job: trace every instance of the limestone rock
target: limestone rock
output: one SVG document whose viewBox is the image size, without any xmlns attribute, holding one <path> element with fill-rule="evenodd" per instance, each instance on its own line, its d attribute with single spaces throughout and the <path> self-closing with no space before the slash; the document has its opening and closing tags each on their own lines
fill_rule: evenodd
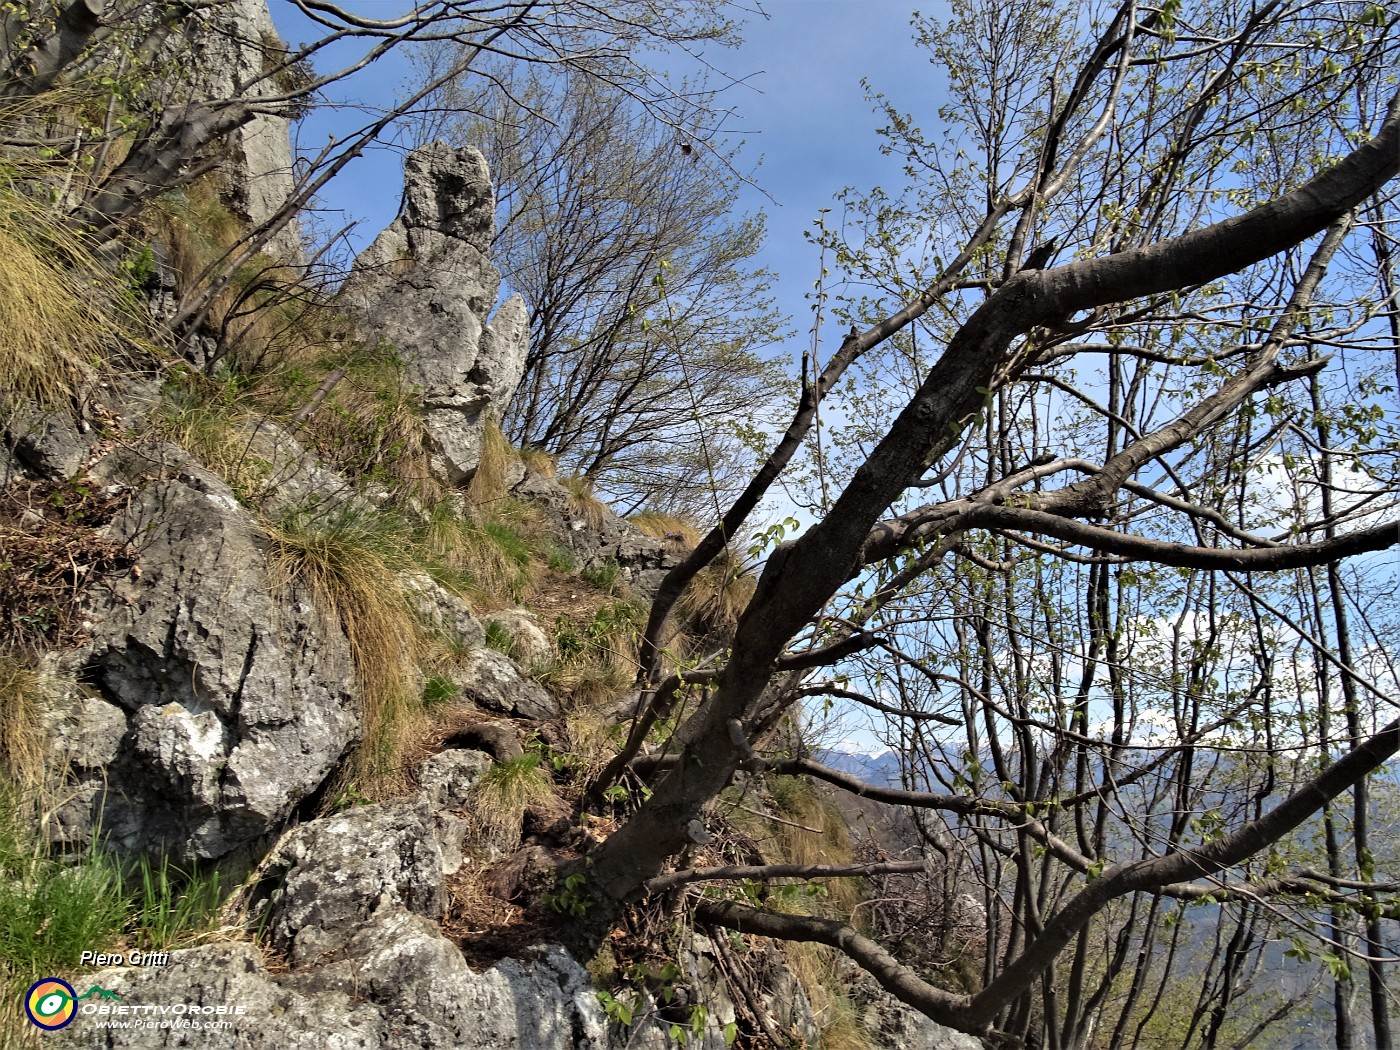
<svg viewBox="0 0 1400 1050">
<path fill-rule="evenodd" d="M 224 484 L 176 449 L 162 446 L 136 449 L 104 460 L 93 473 L 139 485 L 127 510 L 107 530 L 139 550 L 138 573 L 115 582 L 91 611 L 93 641 L 72 657 L 106 702 L 105 712 L 120 710 L 128 720 L 123 748 L 104 773 L 108 786 L 99 798 L 101 825 L 117 846 L 130 850 L 169 848 L 180 860 L 221 858 L 276 830 L 303 798 L 316 789 L 359 736 L 359 713 L 349 646 L 339 624 L 324 617 L 298 585 L 276 594 L 265 572 L 266 537 Z"/>
<path fill-rule="evenodd" d="M 266 79 L 263 74 L 280 63 L 287 50 L 277 31 L 264 0 L 229 0 L 192 11 L 184 22 L 184 32 L 167 43 L 173 61 L 189 79 L 192 97 L 216 99 L 277 96 L 286 90 L 291 71 Z M 278 212 L 292 194 L 295 183 L 289 132 L 292 114 L 272 112 L 273 106 L 265 106 L 254 119 L 228 137 L 222 164 L 230 207 L 251 228 Z M 279 258 L 295 262 L 302 258 L 298 225 L 291 223 L 275 237 L 266 250 Z"/>
<path fill-rule="evenodd" d="M 509 658 L 492 649 L 479 649 L 472 652 L 451 671 L 451 677 L 467 697 L 483 708 L 500 713 L 541 721 L 558 717 L 562 712 L 558 699 L 535 682 L 525 677 Z"/>
<path fill-rule="evenodd" d="M 465 647 L 478 647 L 484 644 L 485 636 L 484 630 L 465 601 L 441 586 L 425 573 L 410 573 L 400 576 L 400 583 L 414 611 L 426 627 Z"/>
<path fill-rule="evenodd" d="M 246 1048 L 250 1050 L 372 1050 L 388 1046 L 389 1021 L 378 1010 L 351 991 L 313 981 L 277 980 L 269 974 L 255 945 L 239 942 L 173 952 L 165 967 L 109 969 L 101 971 L 101 986 L 120 995 L 121 1000 L 94 1004 L 94 1011 L 185 1003 L 185 1016 L 168 1020 L 197 1020 L 202 1024 L 227 1021 L 231 1029 L 209 1033 L 146 1026 L 104 1030 L 96 1025 L 107 1018 L 98 1013 L 81 1015 L 66 1028 L 48 1036 L 53 1045 L 89 1049 L 97 1047 L 149 1048 L 197 1045 Z M 196 1018 L 189 1015 L 191 1008 L 200 1011 Z M 130 1020 L 130 1014 L 112 1020 Z"/>
<path fill-rule="evenodd" d="M 873 1046 L 886 1050 L 903 1050 L 907 1047 L 919 1047 L 925 1050 L 983 1050 L 983 1042 L 975 1037 L 943 1026 L 885 992 L 870 975 L 850 964 L 847 971 L 852 998 L 861 1010 L 862 1025 L 871 1036 Z"/>
<path fill-rule="evenodd" d="M 199 1044 L 266 1050 L 307 1047 L 376 1048 L 391 1050 L 534 1050 L 552 1047 L 604 1050 L 615 1045 L 586 971 L 557 945 L 531 950 L 528 958 L 508 959 L 478 974 L 433 920 L 443 906 L 443 877 L 429 808 L 421 797 L 402 804 L 358 807 L 308 824 L 283 839 L 257 884 L 275 887 L 268 896 L 250 903 L 269 912 L 268 934 L 294 969 L 271 975 L 256 950 L 248 944 L 214 945 L 172 953 L 168 966 L 103 970 L 101 986 L 118 993 L 124 1006 L 182 1003 L 204 1020 L 220 1007 L 244 1010 L 212 1041 L 199 1032 Z M 148 1027 L 102 1030 L 84 1014 L 54 1037 L 58 1046 L 147 1048 L 189 1046 L 189 1029 Z"/>
<path fill-rule="evenodd" d="M 361 931 L 350 947 L 353 957 L 334 965 L 289 973 L 270 974 L 253 945 L 243 943 L 214 945 L 171 953 L 168 966 L 102 970 L 102 986 L 122 996 L 107 1008 L 179 1003 L 200 1010 L 200 1022 L 218 1018 L 217 1009 L 241 1010 L 227 1031 L 195 1033 L 179 1028 L 97 1029 L 95 1016 L 84 1015 L 48 1038 L 57 1047 L 145 1050 L 199 1045 L 255 1050 L 545 1050 L 549 1048 L 604 1050 L 625 1045 L 626 1037 L 613 1040 L 586 971 L 555 945 L 526 960 L 506 959 L 481 973 L 472 972 L 458 950 L 426 920 L 403 912 L 387 912 Z"/>
<path fill-rule="evenodd" d="M 459 810 L 468 803 L 470 789 L 492 765 L 492 757 L 479 749 L 451 748 L 429 758 L 419 770 L 418 781 L 425 795 L 436 808 Z"/>
<path fill-rule="evenodd" d="M 676 1044 L 666 1035 L 672 1022 L 688 1024 L 691 1002 L 707 1004 L 706 1030 L 686 1044 L 704 1050 L 725 1048 L 723 1026 L 736 1015 L 711 942 L 697 933 L 681 958 L 684 977 L 673 985 L 669 1004 L 645 995 L 630 1029 L 610 1025 L 587 972 L 558 945 L 536 945 L 477 973 L 437 923 L 445 902 L 440 830 L 427 792 L 407 801 L 358 807 L 310 822 L 285 836 L 257 875 L 246 902 L 251 914 L 268 916 L 264 930 L 283 963 L 272 973 L 257 948 L 245 943 L 217 944 L 171 952 L 167 966 L 103 969 L 96 980 L 121 998 L 94 1003 L 68 1027 L 46 1037 L 59 1047 L 168 1048 L 202 1045 L 258 1050 L 328 1048 L 377 1050 L 666 1050 Z M 978 1042 L 923 1021 L 886 997 L 869 1005 L 880 1046 L 929 1050 L 975 1050 Z M 800 987 L 789 972 L 771 972 L 782 957 L 770 950 L 758 993 L 778 1028 L 815 1046 L 816 1025 Z M 127 1017 L 150 1017 L 161 1005 L 182 1004 L 182 1017 L 202 1023 L 226 1018 L 232 1026 L 211 1034 L 175 1024 L 98 1028 L 99 1010 L 127 1009 Z M 549 871 L 550 854 L 539 848 L 519 852 L 513 859 Z"/>
<path fill-rule="evenodd" d="M 509 654 L 513 660 L 527 667 L 548 659 L 554 651 L 549 637 L 539 626 L 535 614 L 522 609 L 506 609 L 487 614 L 484 619 L 488 627 L 493 625 L 510 639 Z"/>
<path fill-rule="evenodd" d="M 480 460 L 483 429 L 489 416 L 500 418 L 523 373 L 528 343 L 528 312 L 518 295 L 506 301 L 487 324 L 500 288 L 500 276 L 487 257 L 494 230 L 494 195 L 485 159 L 474 147 L 455 149 L 435 142 L 412 153 L 405 162 L 405 189 L 399 217 L 357 258 L 339 300 L 359 321 L 363 334 L 392 343 L 404 361 L 408 380 L 419 388 L 425 409 L 432 467 L 441 478 L 454 486 L 469 479 Z"/>
<path fill-rule="evenodd" d="M 46 830 L 49 841 L 59 845 L 87 843 L 91 838 L 94 812 L 98 810 L 106 784 L 106 768 L 117 759 L 127 730 L 127 716 L 120 708 L 99 698 L 83 695 L 73 688 L 54 689 L 49 708 L 43 714 L 45 733 L 54 769 L 66 770 L 69 782 L 61 794 Z"/>
<path fill-rule="evenodd" d="M 56 481 L 68 480 L 78 474 L 100 436 L 64 413 L 29 409 L 8 414 L 4 422 L 4 444 L 13 451 L 15 458 L 33 475 Z"/>
<path fill-rule="evenodd" d="M 578 558 L 582 567 L 596 567 L 613 560 L 622 568 L 624 580 L 645 598 L 653 596 L 668 570 L 679 563 L 685 553 L 683 549 L 661 537 L 647 536 L 604 506 L 598 522 L 592 522 L 574 509 L 573 498 L 567 489 L 551 478 L 531 472 L 513 490 L 516 496 L 543 510 L 557 533 Z"/>
<path fill-rule="evenodd" d="M 345 948 L 370 916 L 386 909 L 400 909 L 433 919 L 441 918 L 445 905 L 442 850 L 431 830 L 433 814 L 422 797 L 407 802 L 359 807 L 301 826 L 283 840 L 262 868 L 261 882 L 281 883 L 269 901 L 274 918 L 268 928 L 269 939 L 295 966 L 318 962 Z"/>
<path fill-rule="evenodd" d="M 307 510 L 331 514 L 341 508 L 370 512 L 389 498 L 388 490 L 369 486 L 357 489 L 345 476 L 327 467 L 297 441 L 289 432 L 268 419 L 261 419 L 246 428 L 244 438 L 245 456 L 255 460 L 266 472 L 263 487 L 257 494 L 258 505 L 263 515 L 274 519 L 290 511 Z"/>
</svg>

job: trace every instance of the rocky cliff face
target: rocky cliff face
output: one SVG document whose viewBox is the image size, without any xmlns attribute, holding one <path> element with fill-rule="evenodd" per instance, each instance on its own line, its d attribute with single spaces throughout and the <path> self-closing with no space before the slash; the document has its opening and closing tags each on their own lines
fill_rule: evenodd
<svg viewBox="0 0 1400 1050">
<path fill-rule="evenodd" d="M 97 691 L 68 732 L 113 739 L 114 759 L 81 781 L 81 794 L 64 810 L 68 834 L 81 839 L 95 821 L 115 844 L 130 853 L 158 850 L 184 861 L 217 859 L 249 847 L 284 824 L 296 804 L 321 784 L 360 734 L 350 647 L 339 624 L 327 618 L 297 585 L 278 591 L 256 567 L 265 562 L 266 537 L 258 523 L 223 482 L 171 447 L 137 447 L 100 460 L 93 476 L 130 493 L 127 508 L 108 528 L 111 539 L 139 548 L 138 573 L 116 582 L 91 611 L 92 642 L 66 658 Z"/>
<path fill-rule="evenodd" d="M 280 65 L 287 51 L 268 11 L 266 0 L 228 0 L 193 10 L 184 24 L 184 31 L 168 40 L 166 60 L 192 84 L 192 97 L 217 99 L 242 97 L 269 98 L 284 94 L 288 72 L 278 78 L 264 75 Z M 291 115 L 269 107 L 228 137 L 222 162 L 229 206 L 250 227 L 256 227 L 283 208 L 295 188 L 293 153 L 289 137 Z M 302 259 L 299 228 L 293 221 L 268 244 L 268 253 L 285 260 Z"/>
</svg>

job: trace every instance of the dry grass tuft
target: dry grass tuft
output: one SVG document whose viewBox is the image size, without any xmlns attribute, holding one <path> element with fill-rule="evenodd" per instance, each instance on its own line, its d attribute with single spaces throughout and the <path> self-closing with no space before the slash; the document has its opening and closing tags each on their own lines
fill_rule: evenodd
<svg viewBox="0 0 1400 1050">
<path fill-rule="evenodd" d="M 25 405 L 35 404 L 51 410 L 71 411 L 84 386 L 101 373 L 118 368 L 133 347 L 147 346 L 134 313 L 129 310 L 131 295 L 116 278 L 91 256 L 82 240 L 21 186 L 12 167 L 0 167 L 0 422 Z"/>
<path fill-rule="evenodd" d="M 790 776 L 772 776 L 766 781 L 774 812 L 788 823 L 774 823 L 774 852 L 786 862 L 801 864 L 853 864 L 854 856 L 849 828 L 839 808 L 821 796 L 815 786 L 806 778 Z"/>
<path fill-rule="evenodd" d="M 502 431 L 497 420 L 488 419 L 483 430 L 480 461 L 466 488 L 466 495 L 472 505 L 482 507 L 496 503 L 505 498 L 507 491 L 507 481 L 511 464 L 517 460 L 517 454 Z"/>
<path fill-rule="evenodd" d="M 701 634 L 727 634 L 733 631 L 754 593 L 757 579 L 730 547 L 726 548 L 719 556 L 696 575 L 677 602 L 677 613 L 689 624 L 692 631 Z"/>
<path fill-rule="evenodd" d="M 861 1025 L 855 1007 L 850 998 L 846 979 L 841 970 L 844 957 L 829 947 L 813 943 L 787 942 L 782 949 L 790 970 L 805 992 L 820 1030 L 820 1046 L 825 1050 L 869 1050 L 872 1042 Z"/>
<path fill-rule="evenodd" d="M 605 766 L 620 746 L 623 728 L 612 719 L 602 717 L 598 711 L 579 706 L 565 714 L 564 728 L 575 764 L 572 770 L 574 782 L 589 783 Z M 630 687 L 630 681 L 624 689 Z"/>
<path fill-rule="evenodd" d="M 557 477 L 558 469 L 558 463 L 555 456 L 541 449 L 535 448 L 525 448 L 517 450 L 517 454 L 527 470 L 545 478 L 553 479 Z"/>
<path fill-rule="evenodd" d="M 567 494 L 566 505 L 568 512 L 573 518 L 584 520 L 590 529 L 598 530 L 611 514 L 610 509 L 595 494 L 593 480 L 582 474 L 558 479 Z"/>
<path fill-rule="evenodd" d="M 473 598 L 478 605 L 487 607 L 518 603 L 535 584 L 543 570 L 540 548 L 542 520 L 537 511 L 508 498 L 484 507 L 475 507 L 450 494 L 428 508 L 424 529 L 424 553 L 441 568 L 438 581 Z"/>
<path fill-rule="evenodd" d="M 13 651 L 0 650 L 0 771 L 26 798 L 39 797 L 47 783 L 47 763 L 42 733 L 42 713 L 52 696 L 54 684 L 41 672 L 33 658 Z"/>
<path fill-rule="evenodd" d="M 539 752 L 531 751 L 494 764 L 471 788 L 471 804 L 469 808 L 481 845 L 507 852 L 518 845 L 525 812 L 532 806 L 545 804 L 553 798 L 553 787 L 549 776 L 542 766 Z"/>
<path fill-rule="evenodd" d="M 629 516 L 626 520 L 644 534 L 652 537 L 671 539 L 681 543 L 688 549 L 693 549 L 698 545 L 703 537 L 703 530 L 690 520 L 681 516 L 655 511 L 643 511 Z"/>
<path fill-rule="evenodd" d="M 691 639 L 703 639 L 714 636 L 726 636 L 733 631 L 754 593 L 756 577 L 739 550 L 731 543 L 694 578 L 678 600 L 673 616 L 679 632 Z M 693 549 L 703 537 L 705 530 L 684 517 L 653 511 L 643 511 L 626 519 L 646 535 L 671 540 Z M 680 647 L 684 649 L 685 638 L 679 638 Z"/>
<path fill-rule="evenodd" d="M 424 736 L 425 715 L 411 685 L 416 679 L 416 658 L 423 645 L 422 633 L 397 582 L 398 575 L 417 566 L 413 535 L 403 521 L 390 514 L 343 508 L 321 514 L 295 513 L 266 528 L 270 539 L 269 574 L 275 585 L 286 587 L 296 580 L 308 587 L 322 613 L 341 622 L 349 641 L 363 702 L 364 739 L 346 771 L 347 781 L 366 794 L 389 793 L 402 786 L 405 750 Z"/>
<path fill-rule="evenodd" d="M 645 622 L 646 608 L 638 602 L 620 600 L 601 605 L 585 623 L 560 615 L 554 624 L 554 649 L 558 656 L 531 670 L 538 680 L 566 698 L 571 709 L 587 711 L 614 700 L 632 687 L 638 668 L 638 641 Z"/>
</svg>

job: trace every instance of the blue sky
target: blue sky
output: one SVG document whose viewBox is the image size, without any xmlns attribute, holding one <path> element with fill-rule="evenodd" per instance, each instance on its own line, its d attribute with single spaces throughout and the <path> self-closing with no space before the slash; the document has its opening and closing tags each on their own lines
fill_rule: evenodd
<svg viewBox="0 0 1400 1050">
<path fill-rule="evenodd" d="M 807 343 L 811 312 L 804 298 L 816 278 L 820 260 L 802 235 L 842 187 L 898 183 L 898 164 L 878 153 L 877 121 L 859 81 L 864 76 L 904 107 L 934 110 L 932 69 L 910 41 L 909 20 L 915 5 L 901 0 L 765 0 L 766 19 L 755 16 L 745 25 L 745 44 L 737 49 L 715 49 L 704 58 L 740 82 L 726 91 L 722 103 L 736 111 L 725 127 L 746 144 L 742 160 L 751 166 L 762 159 L 753 187 L 744 188 L 741 209 L 768 213 L 770 237 L 756 262 L 779 275 L 775 287 L 781 309 L 793 317 L 794 351 Z M 402 151 L 390 142 L 351 164 L 322 198 L 332 223 L 357 221 L 351 240 L 360 248 L 394 217 L 400 196 Z M 349 92 L 370 106 L 390 103 L 409 70 L 401 61 L 383 60 L 356 75 Z M 312 115 L 298 130 L 304 149 L 320 148 L 329 133 L 357 126 L 364 118 L 354 111 L 328 109 Z M 289 43 L 313 38 L 315 31 L 281 0 L 269 0 L 274 17 Z M 404 8 L 398 0 L 363 0 L 346 6 L 358 13 L 386 18 Z M 947 5 L 936 0 L 922 8 L 930 12 Z"/>
</svg>

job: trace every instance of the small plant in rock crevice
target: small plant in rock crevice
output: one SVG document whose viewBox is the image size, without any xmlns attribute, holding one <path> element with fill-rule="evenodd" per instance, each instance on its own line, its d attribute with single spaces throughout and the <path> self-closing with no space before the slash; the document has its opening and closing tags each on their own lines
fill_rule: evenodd
<svg viewBox="0 0 1400 1050">
<path fill-rule="evenodd" d="M 538 751 L 529 751 L 495 764 L 472 786 L 469 810 L 477 826 L 478 834 L 483 845 L 504 851 L 511 849 L 518 843 L 522 820 L 527 809 L 547 802 L 555 796 L 550 777 L 541 765 L 542 757 Z"/>
</svg>

